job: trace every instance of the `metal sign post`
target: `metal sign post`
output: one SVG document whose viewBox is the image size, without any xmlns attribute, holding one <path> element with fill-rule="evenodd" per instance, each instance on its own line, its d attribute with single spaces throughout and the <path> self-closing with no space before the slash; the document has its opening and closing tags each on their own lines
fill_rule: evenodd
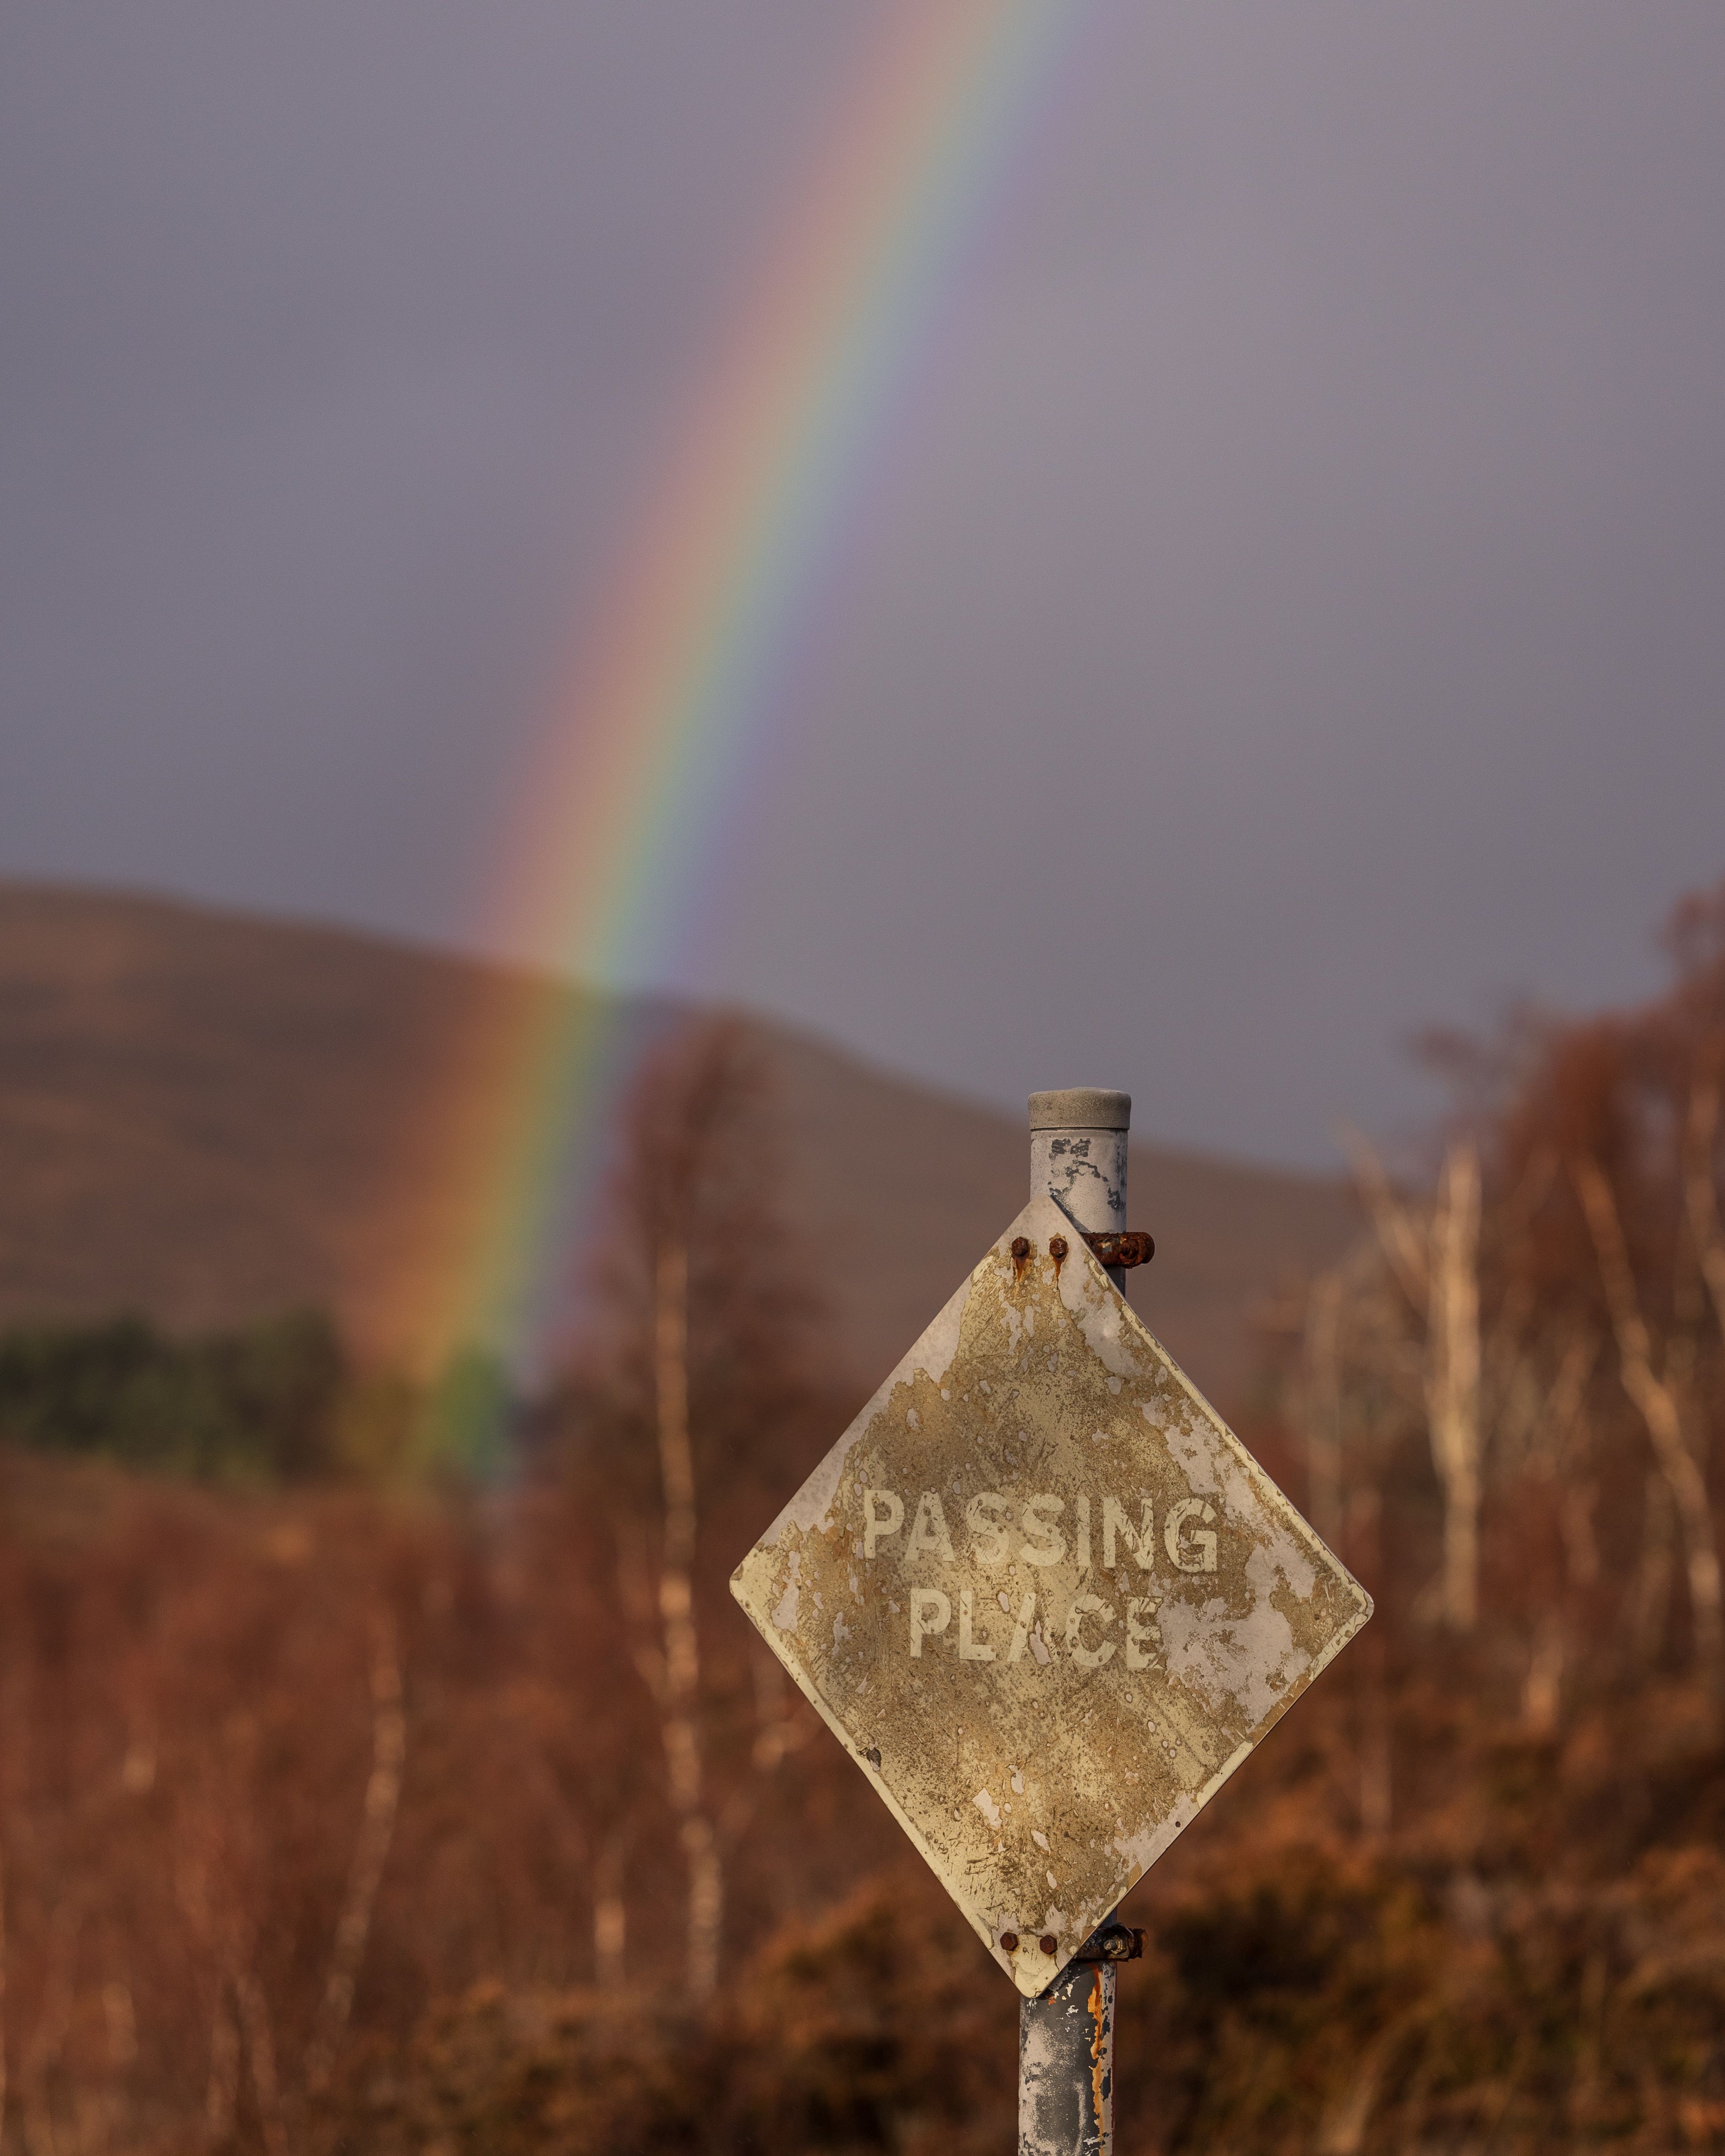
<svg viewBox="0 0 1725 2156">
<path fill-rule="evenodd" d="M 1141 1936 L 1119 1925 L 1105 1925 L 1044 1992 L 1021 1999 L 1019 2065 L 1019 2142 L 1020 2156 L 1110 2156 L 1112 2143 L 1115 1999 L 1118 1962 L 1142 1952 Z M 1029 1104 L 1032 1195 L 1045 1191 L 1059 1200 L 1085 1233 L 1118 1238 L 1127 1232 L 1127 1147 L 1131 1096 L 1101 1089 L 1068 1089 L 1033 1094 Z M 1124 1268 L 1110 1268 L 1110 1279 L 1120 1286 Z"/>
<path fill-rule="evenodd" d="M 1105 2156 L 1111 2138 L 1114 1975 L 1137 1938 L 1108 1920 L 1122 1898 L 1371 1613 L 1369 1599 L 1133 1314 L 1119 1289 L 1122 1269 L 1149 1255 L 1149 1239 L 1125 1230 L 1127 1096 L 1077 1088 L 1031 1096 L 1032 1194 L 1022 1209 L 737 1568 L 732 1589 L 790 1674 L 857 1763 L 1021 1993 L 1020 2147 L 1025 2156 Z"/>
</svg>

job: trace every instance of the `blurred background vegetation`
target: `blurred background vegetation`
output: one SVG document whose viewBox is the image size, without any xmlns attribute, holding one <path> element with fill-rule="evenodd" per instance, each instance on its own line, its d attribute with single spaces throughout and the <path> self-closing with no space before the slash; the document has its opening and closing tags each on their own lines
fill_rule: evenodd
<svg viewBox="0 0 1725 2156">
<path fill-rule="evenodd" d="M 1013 2136 L 1015 1999 L 727 1598 L 730 1566 L 850 1413 L 807 1245 L 776 1203 L 773 1090 L 746 1028 L 701 1019 L 666 1029 L 639 1069 L 600 1233 L 583 1339 L 531 1395 L 472 1356 L 426 1383 L 356 1352 L 317 1311 L 186 1335 L 136 1317 L 15 1326 L 0 1342 L 0 2146 L 86 2151 L 1000 2150 Z M 1118 2125 L 1122 2151 L 1686 2149 L 1725 2142 L 1725 1646 L 1719 1543 L 1725 1322 L 1719 1100 L 1725 1077 L 1725 891 L 1690 901 L 1671 922 L 1671 988 L 1652 1006 L 1428 1044 L 1455 1089 L 1422 1178 L 1356 1148 L 1354 1240 L 1259 1303 L 1247 1440 L 1374 1593 L 1378 1618 L 1126 1905 L 1151 1948 L 1122 1978 Z M 685 1436 L 665 1424 L 668 1351 L 690 1401 Z"/>
<path fill-rule="evenodd" d="M 343 1462 L 341 1437 L 353 1380 L 332 1322 L 322 1312 L 305 1312 L 193 1341 L 172 1341 L 139 1317 L 123 1317 L 94 1325 L 45 1325 L 13 1330 L 0 1337 L 0 1428 L 12 1444 L 109 1460 L 140 1470 L 234 1482 L 294 1482 L 330 1473 Z"/>
</svg>

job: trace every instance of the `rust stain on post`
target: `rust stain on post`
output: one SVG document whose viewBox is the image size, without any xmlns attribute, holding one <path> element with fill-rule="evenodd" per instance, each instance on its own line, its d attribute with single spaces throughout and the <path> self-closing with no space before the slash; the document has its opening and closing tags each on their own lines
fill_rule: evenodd
<svg viewBox="0 0 1725 2156">
<path fill-rule="evenodd" d="M 1040 1996 L 1023 2001 L 1020 2018 L 1019 2137 L 1019 2156 L 1108 2156 L 1111 2148 L 1116 1970 L 1111 1962 L 1089 1967 L 1074 1964 Z"/>
<path fill-rule="evenodd" d="M 1111 2099 L 1111 2015 L 1110 2010 L 1108 1971 L 1099 1966 L 1093 1974 L 1088 2005 L 1092 2030 L 1091 2049 L 1091 2100 L 1094 2114 L 1099 2121 L 1109 2121 Z"/>
</svg>

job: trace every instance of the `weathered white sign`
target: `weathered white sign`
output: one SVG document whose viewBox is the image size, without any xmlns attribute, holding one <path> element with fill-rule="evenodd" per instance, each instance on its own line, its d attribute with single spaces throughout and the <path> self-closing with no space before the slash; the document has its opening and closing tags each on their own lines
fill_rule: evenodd
<svg viewBox="0 0 1725 2156">
<path fill-rule="evenodd" d="M 732 1589 L 801 1688 L 849 1749 L 1022 1993 L 1039 1994 L 1371 1613 L 1369 1599 L 1132 1312 L 1059 1203 L 1033 1197 L 736 1571 Z"/>
</svg>

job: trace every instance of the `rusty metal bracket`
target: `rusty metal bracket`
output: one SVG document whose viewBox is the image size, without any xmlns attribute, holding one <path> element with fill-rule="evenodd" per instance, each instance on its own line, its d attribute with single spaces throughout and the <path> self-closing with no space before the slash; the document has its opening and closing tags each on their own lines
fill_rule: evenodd
<svg viewBox="0 0 1725 2156">
<path fill-rule="evenodd" d="M 1145 1930 L 1111 1922 L 1097 1929 L 1073 1957 L 1072 1961 L 1084 1963 L 1113 1963 L 1142 1958 L 1144 1951 Z"/>
<path fill-rule="evenodd" d="M 1083 1240 L 1104 1266 L 1129 1268 L 1148 1263 L 1153 1257 L 1156 1248 L 1153 1236 L 1142 1231 L 1087 1233 Z"/>
</svg>

